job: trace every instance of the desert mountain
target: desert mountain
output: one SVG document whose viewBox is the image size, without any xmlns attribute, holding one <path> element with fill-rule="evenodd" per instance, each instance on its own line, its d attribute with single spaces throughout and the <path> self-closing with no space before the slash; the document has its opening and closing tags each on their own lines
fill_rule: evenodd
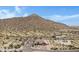
<svg viewBox="0 0 79 59">
<path fill-rule="evenodd" d="M 34 29 L 43 30 L 57 30 L 55 29 L 59 30 L 57 29 L 63 29 L 68 28 L 68 26 L 64 24 L 52 21 L 45 19 L 36 14 L 32 14 L 32 15 L 25 17 L 18 17 L 5 19 L 1 19 L 0 22 L 0 29 L 3 30 L 14 30 L 12 31 L 17 30 L 15 31 L 19 30 L 17 31 L 22 30 L 36 30 Z"/>
<path fill-rule="evenodd" d="M 25 17 L 18 17 L 5 19 L 1 19 L 0 22 L 0 52 L 19 52 L 34 51 L 79 51 L 79 30 L 75 30 L 69 31 L 74 28 L 69 26 L 68 26 L 64 24 L 56 22 L 43 18 L 36 14 L 32 14 L 32 15 Z"/>
</svg>

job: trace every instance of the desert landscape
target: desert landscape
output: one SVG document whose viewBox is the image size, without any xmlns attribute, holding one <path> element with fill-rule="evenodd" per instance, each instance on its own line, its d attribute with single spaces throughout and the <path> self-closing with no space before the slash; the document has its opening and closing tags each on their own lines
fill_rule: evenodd
<svg viewBox="0 0 79 59">
<path fill-rule="evenodd" d="M 33 15 L 30 15 L 26 17 L 18 17 L 3 19 L 0 20 L 0 52 L 33 52 L 37 51 L 48 52 L 79 52 L 79 27 L 71 26 L 69 26 L 65 24 L 49 20 L 42 17 L 36 14 L 31 14 Z"/>
</svg>

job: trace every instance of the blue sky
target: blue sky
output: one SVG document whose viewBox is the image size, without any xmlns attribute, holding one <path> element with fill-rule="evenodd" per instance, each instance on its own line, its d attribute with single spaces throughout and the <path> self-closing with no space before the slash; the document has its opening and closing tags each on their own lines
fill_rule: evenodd
<svg viewBox="0 0 79 59">
<path fill-rule="evenodd" d="M 54 21 L 64 23 L 70 25 L 79 25 L 79 6 L 0 6 L 0 19 L 8 18 L 17 17 L 23 16 L 24 17 L 32 14 L 35 13 L 45 18 L 50 19 Z"/>
</svg>

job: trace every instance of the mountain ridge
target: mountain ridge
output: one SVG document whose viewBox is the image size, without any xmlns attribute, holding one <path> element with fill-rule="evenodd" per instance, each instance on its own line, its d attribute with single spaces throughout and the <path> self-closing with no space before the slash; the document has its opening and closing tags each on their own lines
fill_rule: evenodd
<svg viewBox="0 0 79 59">
<path fill-rule="evenodd" d="M 50 20 L 48 20 L 36 14 L 31 14 L 33 15 L 30 15 L 26 17 L 18 17 L 5 19 L 0 20 L 0 30 L 2 27 L 3 31 L 5 28 L 6 30 L 9 29 L 14 29 L 21 30 L 34 29 L 40 29 L 43 30 L 41 29 L 46 30 L 54 30 L 58 29 L 56 30 L 60 29 L 64 29 L 68 27 L 68 26 L 62 23 L 55 22 Z"/>
</svg>

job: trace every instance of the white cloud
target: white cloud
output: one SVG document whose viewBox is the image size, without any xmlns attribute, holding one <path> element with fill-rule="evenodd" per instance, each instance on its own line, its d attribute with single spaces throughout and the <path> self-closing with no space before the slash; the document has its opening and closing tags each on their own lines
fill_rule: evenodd
<svg viewBox="0 0 79 59">
<path fill-rule="evenodd" d="M 66 16 L 66 18 L 70 18 L 79 17 L 79 14 L 74 14 L 76 15 Z"/>
<path fill-rule="evenodd" d="M 24 17 L 28 16 L 27 12 L 26 14 L 25 12 L 23 16 Z"/>
<path fill-rule="evenodd" d="M 21 11 L 23 10 L 19 7 L 17 5 L 13 11 L 12 11 L 4 9 L 1 9 L 0 12 L 0 19 L 10 18 L 14 17 L 18 17 L 17 14 L 21 15 L 19 14 L 23 13 Z M 28 15 L 29 14 L 25 13 L 23 15 L 24 17 Z"/>
<path fill-rule="evenodd" d="M 13 12 L 8 11 L 10 10 L 0 10 L 0 19 L 9 18 L 15 17 L 17 15 Z"/>
<path fill-rule="evenodd" d="M 18 6 L 15 7 L 15 12 L 18 14 L 22 14 L 24 8 L 22 8 Z M 28 15 L 29 14 L 25 13 L 21 16 L 23 17 L 28 16 Z"/>
<path fill-rule="evenodd" d="M 21 8 L 19 6 L 15 6 L 15 10 L 17 13 L 21 13 Z"/>
<path fill-rule="evenodd" d="M 59 22 L 69 25 L 77 25 L 78 27 L 79 23 L 79 14 L 75 14 L 73 15 L 65 16 L 61 15 L 57 15 L 47 16 L 48 19 L 53 20 L 57 22 Z"/>
<path fill-rule="evenodd" d="M 79 14 L 77 14 L 73 15 L 66 16 L 60 15 L 56 15 L 48 16 L 49 19 L 57 21 L 64 20 L 72 20 L 73 18 L 79 18 Z M 76 19 L 74 19 L 74 20 L 75 20 Z"/>
</svg>

